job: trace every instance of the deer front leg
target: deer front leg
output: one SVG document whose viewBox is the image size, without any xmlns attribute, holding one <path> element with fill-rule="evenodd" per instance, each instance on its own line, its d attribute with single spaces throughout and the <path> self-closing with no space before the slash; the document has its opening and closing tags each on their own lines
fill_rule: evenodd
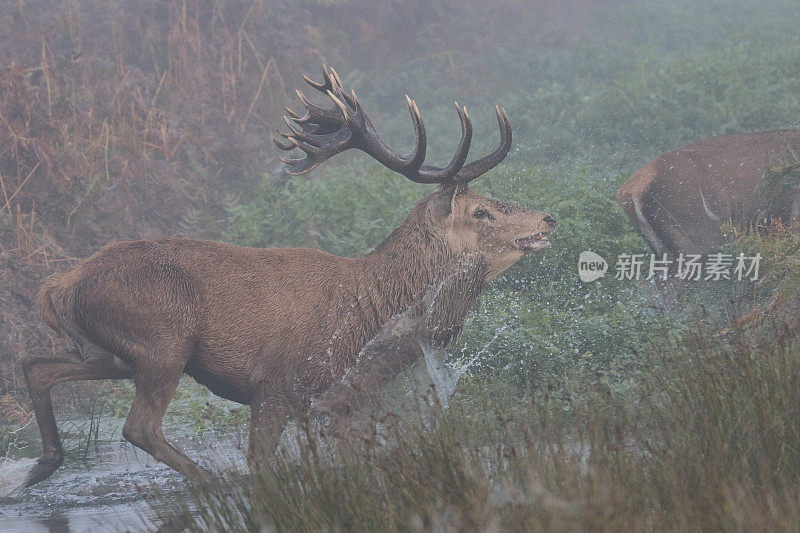
<svg viewBox="0 0 800 533">
<path fill-rule="evenodd" d="M 353 414 L 371 404 L 377 404 L 382 387 L 423 356 L 419 341 L 424 338 L 418 331 L 424 326 L 426 315 L 414 316 L 409 313 L 394 318 L 360 351 L 357 364 L 349 370 L 342 380 L 334 384 L 312 402 L 312 416 L 322 416 L 328 419 L 328 432 L 345 438 L 348 434 L 357 437 L 361 434 L 368 433 L 357 421 Z"/>
<path fill-rule="evenodd" d="M 307 405 L 294 394 L 287 392 L 286 388 L 276 387 L 274 383 L 262 383 L 255 385 L 250 405 L 251 409 L 250 435 L 249 439 L 248 462 L 251 472 L 256 472 L 267 465 L 277 449 L 282 433 L 289 419 L 302 415 L 307 409 Z"/>
</svg>

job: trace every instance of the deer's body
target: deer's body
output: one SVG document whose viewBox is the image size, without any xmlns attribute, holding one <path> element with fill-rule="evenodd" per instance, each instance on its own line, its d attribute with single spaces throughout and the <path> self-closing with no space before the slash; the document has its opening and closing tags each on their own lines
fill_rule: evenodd
<svg viewBox="0 0 800 533">
<path fill-rule="evenodd" d="M 71 271 L 48 278 L 40 296 L 43 315 L 54 329 L 62 330 L 85 347 L 83 352 L 116 354 L 120 364 L 132 366 L 157 365 L 164 354 L 150 354 L 143 340 L 170 338 L 175 345 L 186 346 L 185 372 L 221 396 L 247 405 L 258 383 L 268 380 L 276 381 L 299 397 L 317 394 L 339 378 L 352 366 L 359 351 L 390 318 L 423 299 L 427 289 L 441 281 L 442 292 L 462 295 L 456 300 L 442 297 L 450 306 L 436 308 L 434 328 L 441 345 L 458 330 L 468 308 L 488 280 L 486 265 L 454 253 L 434 233 L 421 238 L 415 220 L 407 220 L 377 251 L 357 258 L 344 258 L 310 248 L 246 248 L 218 242 L 188 239 L 165 239 L 111 243 Z"/>
<path fill-rule="evenodd" d="M 618 200 L 629 218 L 657 254 L 710 253 L 722 238 L 720 227 L 727 222 L 745 226 L 754 223 L 760 215 L 790 219 L 800 216 L 800 192 L 795 188 L 772 198 L 761 186 L 770 168 L 795 162 L 800 153 L 800 129 L 788 129 L 772 131 L 711 137 L 657 156 L 632 175 L 618 190 Z"/>
<path fill-rule="evenodd" d="M 419 346 L 406 334 L 400 343 L 386 342 L 398 316 L 413 317 L 411 331 L 427 344 L 445 346 L 459 331 L 469 308 L 487 283 L 526 254 L 549 247 L 547 236 L 556 224 L 548 214 L 476 195 L 465 184 L 499 163 L 510 149 L 511 137 L 509 119 L 498 109 L 502 145 L 494 153 L 464 166 L 472 129 L 465 110 L 459 108 L 463 137 L 452 163 L 444 168 L 423 166 L 425 135 L 417 107 L 409 100 L 418 143 L 411 156 L 397 156 L 377 137 L 355 98 L 345 95 L 337 77 L 325 71 L 325 84 L 308 83 L 332 97 L 338 108 L 318 108 L 301 96 L 308 112 L 304 118 L 293 115 L 292 133 L 282 134 L 293 143 L 280 148 L 300 147 L 308 156 L 287 162 L 295 174 L 307 171 L 323 160 L 347 148 L 358 147 L 414 181 L 441 185 L 419 202 L 406 219 L 373 252 L 357 258 L 338 257 L 321 251 L 299 248 L 256 249 L 194 239 L 165 239 L 121 242 L 108 245 L 70 271 L 50 277 L 39 293 L 39 307 L 45 322 L 71 339 L 77 349 L 63 355 L 30 357 L 23 361 L 28 387 L 42 436 L 44 452 L 25 482 L 30 485 L 48 477 L 62 463 L 63 453 L 50 398 L 50 387 L 65 380 L 132 378 L 137 390 L 122 433 L 126 439 L 193 480 L 205 476 L 199 466 L 164 440 L 160 423 L 181 377 L 185 372 L 220 396 L 251 406 L 250 460 L 257 465 L 274 451 L 286 420 L 308 412 L 312 398 L 340 383 L 366 345 L 365 364 L 359 377 L 362 386 L 377 386 L 419 356 Z"/>
</svg>

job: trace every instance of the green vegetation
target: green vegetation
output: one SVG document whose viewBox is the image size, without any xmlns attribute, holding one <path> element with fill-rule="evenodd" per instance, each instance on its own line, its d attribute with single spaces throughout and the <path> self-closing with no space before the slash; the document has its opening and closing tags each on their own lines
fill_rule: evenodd
<svg viewBox="0 0 800 533">
<path fill-rule="evenodd" d="M 249 407 L 230 402 L 226 402 L 215 396 L 207 389 L 185 376 L 165 415 L 165 424 L 169 427 L 178 428 L 180 432 L 192 435 L 201 435 L 211 432 L 220 438 L 242 431 L 249 416 Z M 127 417 L 135 391 L 132 382 L 124 381 L 105 387 L 101 394 L 104 406 L 98 411 L 120 418 Z"/>
<path fill-rule="evenodd" d="M 5 457 L 9 451 L 9 447 L 15 442 L 16 438 L 15 432 L 16 428 L 11 426 L 0 426 L 0 457 Z"/>
<path fill-rule="evenodd" d="M 579 282 L 576 269 L 578 253 L 592 249 L 613 264 L 617 254 L 649 251 L 615 202 L 616 189 L 629 174 L 657 153 L 715 134 L 797 127 L 800 107 L 800 24 L 795 0 L 676 2 L 387 1 L 368 9 L 358 0 L 311 0 L 300 2 L 102 2 L 68 2 L 62 11 L 43 2 L 0 2 L 0 44 L 10 59 L 0 69 L 0 287 L 0 394 L 24 399 L 19 356 L 51 350 L 54 342 L 29 310 L 38 280 L 112 239 L 182 233 L 254 246 L 310 246 L 350 257 L 371 251 L 427 191 L 358 154 L 342 154 L 305 177 L 284 176 L 266 142 L 302 71 L 316 79 L 322 61 L 335 65 L 389 144 L 401 151 L 410 147 L 411 126 L 402 106 L 405 92 L 417 100 L 429 135 L 429 162 L 448 161 L 459 135 L 452 100 L 468 105 L 475 129 L 472 157 L 492 151 L 498 139 L 491 106 L 507 108 L 514 128 L 515 147 L 504 164 L 474 183 L 477 193 L 551 212 L 559 223 L 552 249 L 523 260 L 485 291 L 449 354 L 453 360 L 472 361 L 446 411 L 435 405 L 398 417 L 396 405 L 384 404 L 378 433 L 332 444 L 319 438 L 314 422 L 301 423 L 297 457 L 287 451 L 258 477 L 229 476 L 191 493 L 192 528 L 198 530 L 499 530 L 797 530 L 800 492 L 800 352 L 797 347 L 800 244 L 796 228 L 773 225 L 767 234 L 740 234 L 729 248 L 763 255 L 764 282 L 694 284 L 671 311 L 663 310 L 654 287 L 607 277 L 590 284 Z M 221 402 L 196 384 L 183 382 L 167 415 L 167 425 L 225 436 L 245 432 L 248 409 Z M 84 457 L 97 438 L 96 413 L 126 416 L 133 391 L 130 385 L 105 386 L 91 409 L 79 404 L 98 388 L 67 388 L 65 405 L 93 411 L 92 421 L 66 435 L 71 459 Z M 796 168 L 776 169 L 770 183 L 780 188 L 796 182 Z M 4 424 L 0 429 L 0 457 L 14 435 Z M 186 502 L 173 502 L 171 520 L 187 514 Z M 0 417 L 23 420 L 25 403 Z"/>
<path fill-rule="evenodd" d="M 796 528 L 800 440 L 797 384 L 800 356 L 795 344 L 798 242 L 791 231 L 774 225 L 770 236 L 744 235 L 730 247 L 764 255 L 766 280 L 760 284 L 698 284 L 682 295 L 676 310 L 664 313 L 650 286 L 613 280 L 613 273 L 590 285 L 577 280 L 575 262 L 580 251 L 593 250 L 613 262 L 617 254 L 648 251 L 615 203 L 615 190 L 630 172 L 657 153 L 712 134 L 771 129 L 795 125 L 800 102 L 800 39 L 792 28 L 797 17 L 768 17 L 748 3 L 643 3 L 614 9 L 608 32 L 572 46 L 494 51 L 495 85 L 490 103 L 503 102 L 513 120 L 517 147 L 504 166 L 476 183 L 477 192 L 552 212 L 560 224 L 551 250 L 521 262 L 485 292 L 450 354 L 461 361 L 481 355 L 458 388 L 448 410 L 420 408 L 425 415 L 381 418 L 379 436 L 326 448 L 310 425 L 299 444 L 299 458 L 284 454 L 260 477 L 246 481 L 234 476 L 194 492 L 195 530 L 248 529 L 267 523 L 279 530 L 451 530 L 497 528 L 504 530 L 712 530 L 787 529 Z M 227 238 L 251 245 L 309 245 L 349 256 L 367 252 L 387 234 L 422 194 L 419 189 L 358 156 L 320 169 L 307 179 L 267 176 L 250 202 L 229 201 Z M 436 57 L 397 69 L 395 76 L 358 93 L 366 109 L 376 109 L 395 87 L 412 88 L 430 132 L 452 131 L 454 115 L 445 103 L 456 90 L 422 83 L 441 65 Z M 387 139 L 402 148 L 408 119 L 399 112 L 383 124 Z M 478 139 L 495 139 L 481 108 L 473 114 Z M 451 143 L 434 133 L 431 154 L 445 161 Z M 363 78 L 340 67 L 347 85 Z M 733 24 L 747 18 L 747 34 Z"/>
<path fill-rule="evenodd" d="M 469 407 L 456 404 L 449 411 L 429 417 L 429 424 L 402 428 L 391 425 L 383 433 L 390 446 L 371 441 L 339 447 L 333 456 L 315 454 L 314 442 L 302 448 L 301 462 L 281 458 L 273 470 L 249 484 L 236 477 L 195 495 L 194 503 L 200 511 L 193 530 L 251 530 L 255 524 L 273 524 L 277 530 L 478 530 L 495 526 L 503 530 L 757 530 L 792 529 L 800 518 L 797 513 L 798 439 L 797 394 L 798 350 L 754 351 L 748 341 L 740 348 L 712 348 L 702 342 L 689 353 L 658 353 L 653 357 L 662 370 L 652 373 L 650 382 L 632 391 L 629 399 L 616 398 L 599 387 L 589 388 L 587 400 L 563 404 L 538 394 L 516 397 L 513 402 L 497 400 L 498 392 L 473 395 Z M 581 424 L 562 418 L 567 406 Z"/>
<path fill-rule="evenodd" d="M 649 251 L 615 202 L 616 189 L 629 173 L 657 153 L 712 134 L 773 129 L 796 124 L 800 102 L 800 37 L 792 30 L 793 18 L 768 17 L 747 3 L 672 4 L 665 16 L 664 6 L 645 2 L 612 10 L 603 35 L 574 46 L 492 51 L 496 78 L 506 81 L 493 88 L 490 99 L 481 94 L 480 105 L 505 104 L 515 129 L 516 148 L 501 167 L 475 183 L 476 192 L 551 212 L 559 223 L 552 250 L 524 260 L 485 293 L 454 350 L 468 358 L 482 349 L 502 326 L 503 333 L 484 354 L 480 366 L 520 384 L 534 376 L 579 371 L 625 386 L 653 334 L 660 336 L 662 319 L 680 328 L 688 314 L 703 313 L 711 306 L 721 320 L 738 307 L 720 309 L 719 302 L 740 297 L 740 287 L 707 286 L 689 301 L 682 318 L 662 316 L 653 309 L 652 290 L 613 279 L 613 272 L 595 284 L 583 284 L 575 275 L 578 253 L 592 249 L 612 262 L 618 254 Z M 372 250 L 423 195 L 420 187 L 386 171 L 364 156 L 343 155 L 344 163 L 327 162 L 309 175 L 291 179 L 267 175 L 250 202 L 242 203 L 229 198 L 227 238 L 248 246 L 311 246 L 351 257 Z M 379 102 L 397 96 L 383 130 L 400 150 L 411 128 L 399 105 L 402 91 L 410 91 L 420 105 L 432 144 L 430 160 L 446 160 L 455 138 L 455 115 L 448 100 L 457 91 L 446 86 L 426 87 L 441 61 L 436 57 L 397 69 L 391 78 L 370 81 L 370 93 L 358 86 L 365 74 L 340 68 L 346 85 L 354 85 L 367 111 L 382 110 Z M 488 112 L 472 112 L 476 135 L 473 157 L 490 149 L 498 134 Z M 720 12 L 727 15 L 708 27 L 683 27 L 685 19 L 714 21 Z M 731 22 L 748 18 L 747 36 Z M 789 4 L 774 3 L 778 12 Z"/>
</svg>

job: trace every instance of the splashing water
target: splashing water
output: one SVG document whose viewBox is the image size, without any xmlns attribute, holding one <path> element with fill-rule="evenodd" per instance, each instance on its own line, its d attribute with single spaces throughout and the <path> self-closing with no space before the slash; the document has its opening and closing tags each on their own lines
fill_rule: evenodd
<svg viewBox="0 0 800 533">
<path fill-rule="evenodd" d="M 32 458 L 12 459 L 3 458 L 0 462 L 0 498 L 4 498 L 10 495 L 24 484 L 30 472 L 37 460 Z"/>
</svg>

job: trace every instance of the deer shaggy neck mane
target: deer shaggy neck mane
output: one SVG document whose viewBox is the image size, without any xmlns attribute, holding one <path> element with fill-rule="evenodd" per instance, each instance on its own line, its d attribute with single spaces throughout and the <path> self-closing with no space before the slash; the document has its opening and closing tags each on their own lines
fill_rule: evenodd
<svg viewBox="0 0 800 533">
<path fill-rule="evenodd" d="M 371 253 L 346 261 L 353 262 L 353 283 L 348 286 L 341 284 L 339 296 L 329 302 L 333 312 L 328 315 L 332 320 L 330 337 L 324 350 L 315 350 L 318 354 L 310 359 L 302 384 L 317 392 L 342 376 L 356 361 L 360 349 L 381 330 L 393 316 L 408 312 L 414 317 L 425 317 L 420 341 L 443 347 L 459 333 L 468 310 L 488 281 L 486 264 L 478 254 L 457 253 L 447 242 L 444 230 L 436 219 L 435 212 L 445 191 L 436 191 L 421 201 L 404 221 Z"/>
</svg>

